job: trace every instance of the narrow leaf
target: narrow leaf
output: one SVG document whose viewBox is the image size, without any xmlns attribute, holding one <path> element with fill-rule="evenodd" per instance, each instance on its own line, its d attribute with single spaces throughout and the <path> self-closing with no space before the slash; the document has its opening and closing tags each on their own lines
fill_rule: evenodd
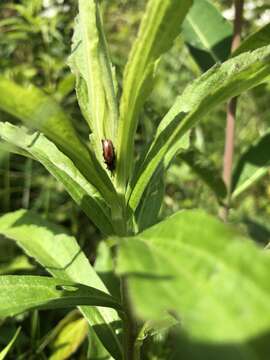
<svg viewBox="0 0 270 360">
<path fill-rule="evenodd" d="M 270 39 L 269 41 L 270 35 L 270 23 L 267 24 L 250 35 L 245 39 L 242 41 L 240 46 L 233 52 L 232 57 L 238 56 L 240 54 L 244 52 L 255 50 L 258 48 L 269 45 Z"/>
<path fill-rule="evenodd" d="M 149 181 L 159 165 L 163 162 L 167 165 L 179 151 L 183 146 L 183 142 L 189 130 L 199 122 L 205 115 L 219 104 L 224 102 L 230 98 L 256 86 L 264 81 L 270 73 L 270 46 L 266 46 L 249 53 L 245 53 L 227 61 L 221 65 L 217 65 L 205 73 L 188 86 L 182 95 L 178 97 L 174 105 L 163 119 L 160 124 L 155 135 L 153 142 L 141 165 L 140 170 L 137 175 L 137 182 L 131 194 L 129 202 L 130 207 L 135 210 L 139 203 L 141 197 Z"/>
<path fill-rule="evenodd" d="M 2 317 L 13 316 L 31 309 L 52 309 L 66 307 L 73 307 L 79 305 L 84 305 L 110 307 L 120 310 L 119 303 L 109 295 L 97 289 L 69 281 L 47 277 L 14 275 L 2 275 L 0 278 L 0 288 L 1 292 L 0 305 L 0 318 Z"/>
<path fill-rule="evenodd" d="M 20 332 L 21 328 L 18 328 L 13 337 L 9 343 L 0 353 L 0 360 L 4 360 L 6 356 L 9 352 L 16 340 Z"/>
<path fill-rule="evenodd" d="M 235 199 L 241 194 L 248 189 L 258 181 L 269 172 L 270 164 L 270 156 L 269 152 L 270 144 L 270 133 L 266 133 L 261 139 L 254 144 L 249 147 L 242 155 L 238 161 L 235 169 L 233 175 L 233 188 L 232 199 Z"/>
<path fill-rule="evenodd" d="M 25 127 L 17 127 L 8 123 L 0 123 L 0 137 L 11 144 L 16 146 L 27 152 L 38 161 L 59 181 L 63 184 L 71 196 L 84 211 L 100 230 L 107 234 L 109 234 L 113 232 L 112 226 L 109 219 L 109 210 L 103 201 L 101 196 L 97 191 L 81 174 L 70 159 L 63 154 L 58 148 L 41 133 L 29 133 Z"/>
<path fill-rule="evenodd" d="M 89 326 L 88 325 L 85 319 L 76 319 L 67 324 L 60 332 L 55 340 L 52 345 L 53 349 L 53 354 L 49 358 L 49 360 L 62 360 L 70 358 L 74 352 L 75 353 L 87 336 Z"/>
<path fill-rule="evenodd" d="M 72 70 L 76 77 L 76 87 L 79 104 L 92 132 L 91 140 L 98 158 L 104 165 L 102 157 L 102 139 L 110 139 L 115 143 L 118 117 L 118 111 L 113 76 L 113 71 L 109 56 L 97 2 L 94 0 L 84 1 L 86 0 L 79 0 L 79 14 L 76 20 L 75 29 L 73 39 L 72 52 L 69 61 Z"/>
<path fill-rule="evenodd" d="M 115 192 L 111 182 L 108 176 L 97 161 L 91 156 L 85 145 L 79 139 L 72 125 L 69 117 L 57 103 L 54 99 L 46 95 L 36 87 L 30 86 L 26 88 L 18 85 L 0 75 L 0 91 L 3 95 L 0 99 L 0 108 L 19 119 L 30 128 L 38 130 L 45 134 L 62 151 L 74 162 L 80 171 L 103 195 L 110 204 L 110 199 Z"/>
<path fill-rule="evenodd" d="M 19 155 L 30 158 L 32 158 L 32 156 L 27 152 L 23 150 L 18 147 L 4 141 L 0 140 L 0 150 L 5 151 L 3 152 L 11 153 Z"/>
<path fill-rule="evenodd" d="M 147 6 L 146 10 L 142 20 L 137 40 L 135 42 L 129 56 L 129 60 L 125 68 L 123 84 L 123 92 L 120 107 L 120 117 L 117 150 L 117 167 L 118 185 L 124 192 L 127 180 L 133 165 L 133 159 L 134 139 L 138 121 L 138 115 L 144 103 L 152 88 L 153 84 L 154 71 L 156 66 L 156 62 L 162 54 L 169 50 L 172 45 L 174 40 L 181 31 L 181 24 L 188 10 L 192 3 L 192 0 L 149 0 Z"/>
<path fill-rule="evenodd" d="M 81 318 L 80 313 L 75 309 L 76 310 L 72 310 L 65 315 L 57 324 L 53 329 L 50 329 L 48 333 L 39 341 L 38 348 L 36 349 L 36 353 L 39 354 L 43 352 L 46 347 L 54 341 L 62 330 L 70 323 L 80 318 Z"/>
<path fill-rule="evenodd" d="M 218 343 L 243 341 L 262 334 L 270 330 L 270 285 L 268 279 L 270 260 L 268 254 L 235 231 L 212 217 L 200 211 L 192 210 L 177 213 L 159 224 L 132 238 L 119 239 L 119 251 L 117 265 L 118 274 L 126 277 L 129 287 L 130 298 L 138 316 L 144 319 L 162 319 L 167 311 L 180 319 L 182 327 L 187 333 L 190 338 L 203 342 Z"/>
<path fill-rule="evenodd" d="M 20 247 L 30 256 L 34 257 L 45 269 L 55 277 L 76 282 L 96 288 L 104 292 L 108 292 L 104 284 L 99 277 L 78 245 L 74 237 L 66 235 L 63 229 L 49 222 L 32 212 L 21 210 L 16 212 L 7 214 L 0 219 L 0 233 L 11 240 L 15 240 Z M 111 324 L 119 322 L 119 318 L 113 310 L 102 308 L 98 308 L 83 306 L 80 309 L 96 333 L 103 344 L 114 357 L 116 359 L 121 359 L 121 345 Z"/>
<path fill-rule="evenodd" d="M 89 157 L 85 148 L 80 141 L 72 125 L 69 117 L 55 101 L 40 90 L 33 86 L 23 87 L 0 75 L 0 90 L 3 95 L 0 100 L 0 106 L 1 110 L 5 111 L 24 122 L 28 127 L 42 131 L 53 141 L 57 144 L 72 158 L 77 158 L 82 157 L 85 161 Z"/>
</svg>

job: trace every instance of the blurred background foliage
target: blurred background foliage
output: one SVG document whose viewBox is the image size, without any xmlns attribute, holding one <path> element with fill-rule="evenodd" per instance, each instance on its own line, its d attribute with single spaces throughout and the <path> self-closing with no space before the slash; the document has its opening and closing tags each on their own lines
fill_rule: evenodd
<svg viewBox="0 0 270 360">
<path fill-rule="evenodd" d="M 87 136 L 87 128 L 78 107 L 74 91 L 74 80 L 67 65 L 77 0 L 0 0 L 0 73 L 25 86 L 35 85 L 55 98 L 71 116 L 74 124 L 82 137 Z M 63 189 L 38 163 L 0 150 L 0 210 L 2 214 L 22 207 L 33 209 L 68 228 L 77 238 L 88 254 L 91 261 L 94 261 L 96 248 L 101 236 L 68 196 Z M 137 150 L 140 151 L 149 140 L 159 121 L 173 103 L 177 95 L 195 78 L 201 74 L 201 70 L 191 55 L 183 40 L 179 37 L 172 48 L 160 62 L 154 90 L 147 102 L 142 113 L 137 138 Z M 121 94 L 121 80 L 124 66 L 145 7 L 146 0 L 102 0 L 101 5 L 112 59 L 115 66 Z M 59 311 L 53 313 L 43 312 L 39 314 L 35 312 L 17 317 L 17 322 L 24 325 L 11 357 L 15 359 L 66 359 L 65 355 L 47 355 L 56 353 L 53 349 L 66 325 L 60 321 L 67 312 Z M 214 194 L 178 156 L 171 166 L 165 180 L 165 198 L 160 216 L 164 217 L 179 209 L 201 207 L 214 214 L 218 213 L 219 204 Z M 235 157 L 237 160 L 248 147 L 270 128 L 270 86 L 269 82 L 242 96 L 238 102 Z M 238 224 L 256 240 L 265 244 L 270 241 L 270 174 L 268 173 L 254 186 L 238 198 L 231 213 L 230 221 Z M 222 171 L 226 107 L 222 106 L 203 119 L 192 135 L 192 142 L 216 168 L 220 175 Z M 15 247 L 1 239 L 0 248 L 0 273 L 43 271 L 37 265 L 28 260 Z M 245 1 L 243 38 L 270 21 L 270 6 L 263 0 Z M 15 331 L 17 324 L 13 321 L 5 321 L 0 327 L 0 349 L 6 344 Z M 233 19 L 232 1 L 212 1 L 229 21 Z M 166 359 L 166 350 L 156 344 L 149 348 L 145 344 L 150 359 Z M 85 342 L 74 359 L 85 359 L 87 351 Z M 5 113 L 0 112 L 0 121 L 18 121 Z M 73 314 L 72 321 L 85 330 L 85 324 L 78 319 L 78 314 Z M 72 354 L 82 342 L 84 338 L 79 338 L 67 354 Z"/>
</svg>

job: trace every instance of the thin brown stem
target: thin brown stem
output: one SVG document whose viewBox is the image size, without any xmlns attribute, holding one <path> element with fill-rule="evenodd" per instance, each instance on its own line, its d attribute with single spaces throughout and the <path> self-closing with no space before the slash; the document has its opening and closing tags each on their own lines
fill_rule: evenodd
<svg viewBox="0 0 270 360">
<path fill-rule="evenodd" d="M 220 211 L 220 216 L 224 221 L 228 220 L 229 211 L 231 199 L 232 175 L 233 163 L 234 152 L 235 130 L 235 122 L 237 106 L 237 98 L 231 98 L 227 106 L 226 132 L 225 139 L 224 159 L 223 166 L 223 179 L 227 189 L 227 197 L 226 201 L 224 205 Z M 240 45 L 241 37 L 241 33 L 243 21 L 243 10 L 244 0 L 235 0 L 234 3 L 235 12 L 234 25 L 234 30 L 232 42 L 231 51 L 232 52 Z"/>
</svg>

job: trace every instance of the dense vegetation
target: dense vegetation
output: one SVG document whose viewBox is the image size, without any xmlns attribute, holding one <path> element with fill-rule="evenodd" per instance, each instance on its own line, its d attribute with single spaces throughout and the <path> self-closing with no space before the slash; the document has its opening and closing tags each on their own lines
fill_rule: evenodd
<svg viewBox="0 0 270 360">
<path fill-rule="evenodd" d="M 104 1 L 82 0 L 2 0 L 0 6 L 0 208 L 0 352 L 0 359 L 144 359 L 222 359 L 265 360 L 269 358 L 270 300 L 268 243 L 270 239 L 269 135 L 270 67 L 270 6 L 259 0 L 246 1 L 242 10 L 242 1 L 177 0 L 147 0 L 122 0 Z M 229 106 L 237 95 L 234 147 L 225 132 Z M 226 167 L 225 143 L 233 153 L 233 169 Z M 232 43 L 241 31 L 242 44 L 232 49 Z M 102 148 L 105 139 L 109 139 L 110 150 Z"/>
</svg>

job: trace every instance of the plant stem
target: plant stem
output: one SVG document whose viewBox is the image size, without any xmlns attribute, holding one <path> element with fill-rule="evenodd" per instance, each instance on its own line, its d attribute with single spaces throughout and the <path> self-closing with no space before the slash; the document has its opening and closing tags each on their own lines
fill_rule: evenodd
<svg viewBox="0 0 270 360">
<path fill-rule="evenodd" d="M 227 197 L 224 205 L 220 210 L 220 216 L 225 223 L 228 219 L 229 211 L 231 200 L 232 174 L 233 164 L 234 151 L 235 129 L 235 122 L 237 106 L 237 97 L 230 99 L 230 100 L 227 106 L 226 130 L 225 141 L 224 157 L 223 168 L 223 179 L 227 189 Z M 243 10 L 244 0 L 235 0 L 234 3 L 235 12 L 234 25 L 234 30 L 232 42 L 231 51 L 232 53 L 240 45 L 241 37 L 241 33 L 243 21 Z"/>
<path fill-rule="evenodd" d="M 136 334 L 137 336 L 136 322 L 133 317 L 130 307 L 130 305 L 128 297 L 126 279 L 122 277 L 121 282 L 121 289 L 122 305 L 125 310 L 125 314 L 123 318 L 124 330 L 123 338 L 124 340 L 124 360 L 140 360 L 140 352 L 136 346 Z"/>
</svg>

